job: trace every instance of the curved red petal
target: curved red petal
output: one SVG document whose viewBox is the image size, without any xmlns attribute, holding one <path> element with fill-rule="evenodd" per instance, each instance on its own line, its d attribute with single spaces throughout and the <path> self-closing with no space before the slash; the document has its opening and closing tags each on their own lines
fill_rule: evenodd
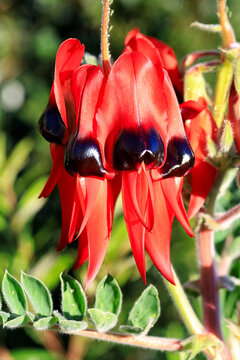
<svg viewBox="0 0 240 360">
<path fill-rule="evenodd" d="M 83 217 L 82 216 L 82 212 L 79 199 L 77 188 L 77 178 L 71 176 L 65 171 L 64 171 L 58 181 L 58 185 L 60 196 L 62 212 L 62 229 L 60 239 L 58 244 L 57 251 L 59 251 L 64 248 L 67 244 L 72 242 L 75 236 L 76 232 L 76 227 L 79 216 Z"/>
<path fill-rule="evenodd" d="M 65 147 L 57 144 L 50 144 L 50 147 L 52 159 L 52 168 L 48 179 L 40 195 L 39 194 L 39 198 L 44 197 L 48 197 L 53 190 L 57 183 L 63 168 L 64 157 Z"/>
<path fill-rule="evenodd" d="M 145 237 L 146 229 L 139 220 L 139 218 L 135 210 L 132 205 L 131 198 L 131 190 L 128 186 L 133 177 L 133 175 L 138 178 L 139 174 L 135 173 L 123 172 L 122 194 L 123 208 L 124 216 L 129 237 L 131 245 L 134 258 L 140 274 L 145 284 L 146 284 L 146 279 L 145 256 Z"/>
<path fill-rule="evenodd" d="M 86 229 L 84 229 L 81 234 L 78 241 L 78 252 L 76 260 L 73 267 L 73 270 L 75 270 L 80 267 L 87 261 L 88 257 L 88 239 Z"/>
<path fill-rule="evenodd" d="M 64 122 L 66 127 L 68 127 L 66 109 L 63 88 L 70 85 L 70 80 L 73 72 L 81 63 L 83 57 L 84 51 L 84 45 L 81 44 L 79 40 L 75 39 L 68 39 L 62 43 L 59 48 L 56 56 L 55 69 L 54 81 L 53 88 L 55 99 L 58 109 Z"/>
<path fill-rule="evenodd" d="M 176 184 L 175 178 L 170 178 L 168 179 L 162 180 L 161 184 L 164 196 L 168 203 L 174 214 L 177 218 L 180 223 L 184 228 L 188 234 L 190 236 L 194 236 L 189 223 L 188 220 L 183 203 L 180 198 L 182 196 L 179 192 L 178 186 Z M 178 184 L 181 188 L 182 188 L 182 184 Z"/>
<path fill-rule="evenodd" d="M 166 201 L 162 190 L 161 181 L 153 183 L 155 202 L 154 209 L 155 217 L 154 224 L 153 228 L 151 232 L 146 232 L 146 238 L 145 243 L 146 249 L 153 262 L 158 269 L 167 280 L 174 284 L 174 277 L 172 272 L 170 256 L 170 247 L 171 229 L 174 216 L 173 211 L 169 207 Z"/>
<path fill-rule="evenodd" d="M 151 179 L 148 179 L 148 171 L 142 170 L 138 172 L 123 172 L 122 175 L 123 187 L 125 190 L 125 195 L 128 199 L 129 204 L 137 217 L 144 227 L 149 231 L 152 229 L 154 220 L 153 205 L 153 191 L 149 190 L 149 186 L 152 187 Z"/>
<path fill-rule="evenodd" d="M 197 161 L 191 173 L 191 180 L 192 188 L 190 201 L 187 215 L 189 219 L 196 215 L 200 209 L 203 205 L 213 185 L 217 174 L 217 169 L 210 164 L 206 162 L 202 161 Z"/>
<path fill-rule="evenodd" d="M 153 37 L 143 35 L 136 29 L 134 29 L 127 34 L 125 41 L 125 45 L 135 51 L 138 50 L 142 52 L 149 57 L 152 62 L 156 65 L 161 65 L 167 70 L 171 80 L 175 88 L 179 93 L 183 94 L 183 85 L 180 74 L 178 68 L 178 63 L 174 52 L 172 48 L 163 42 Z"/>
<path fill-rule="evenodd" d="M 73 74 L 72 79 L 72 83 L 71 87 L 76 107 L 76 127 L 78 127 L 78 130 L 83 137 L 87 134 L 94 132 L 96 132 L 96 128 L 95 117 L 100 95 L 102 95 L 103 88 L 105 84 L 105 77 L 103 72 L 100 67 L 92 65 L 81 65 Z"/>
<path fill-rule="evenodd" d="M 86 281 L 85 288 L 87 288 L 93 280 L 98 272 L 100 267 L 102 263 L 107 250 L 108 245 L 112 227 L 113 214 L 114 208 L 114 203 L 113 188 L 118 185 L 114 180 L 110 181 L 106 180 L 99 180 L 95 179 L 95 181 L 99 181 L 100 183 L 99 191 L 92 211 L 86 226 L 87 235 L 88 239 L 88 253 L 89 259 L 87 276 Z"/>
</svg>

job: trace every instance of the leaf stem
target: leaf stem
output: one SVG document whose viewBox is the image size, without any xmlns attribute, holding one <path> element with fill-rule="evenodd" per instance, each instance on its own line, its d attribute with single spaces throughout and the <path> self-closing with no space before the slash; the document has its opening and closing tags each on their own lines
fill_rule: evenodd
<svg viewBox="0 0 240 360">
<path fill-rule="evenodd" d="M 101 45 L 102 65 L 103 69 L 106 76 L 108 76 L 110 72 L 111 68 L 110 55 L 108 37 L 109 28 L 110 10 L 110 0 L 102 0 L 103 2 L 102 16 L 101 37 Z"/>
<path fill-rule="evenodd" d="M 100 333 L 94 330 L 88 329 L 84 330 L 74 331 L 74 335 L 78 335 L 90 338 L 104 341 L 113 342 L 119 344 L 138 347 L 145 348 L 153 350 L 170 351 L 178 351 L 183 349 L 183 346 L 180 340 L 165 338 L 146 336 L 131 336 L 122 334 L 114 333 Z"/>
</svg>

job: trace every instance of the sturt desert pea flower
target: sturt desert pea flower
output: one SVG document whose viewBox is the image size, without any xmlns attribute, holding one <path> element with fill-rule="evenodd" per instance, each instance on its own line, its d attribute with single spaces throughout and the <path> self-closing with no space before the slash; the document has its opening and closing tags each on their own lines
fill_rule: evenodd
<svg viewBox="0 0 240 360">
<path fill-rule="evenodd" d="M 191 218 L 197 214 L 200 209 L 204 204 L 207 197 L 214 183 L 217 173 L 217 169 L 207 161 L 208 152 L 207 147 L 207 139 L 209 136 L 212 141 L 216 141 L 216 136 L 217 130 L 215 122 L 204 98 L 200 98 L 197 102 L 192 100 L 184 102 L 180 107 L 182 116 L 185 123 L 185 130 L 195 155 L 195 163 L 190 175 L 191 177 L 191 194 L 188 212 L 188 217 Z"/>
<path fill-rule="evenodd" d="M 71 121 L 67 128 L 69 133 L 67 147 L 65 146 L 66 140 L 59 145 L 55 143 L 51 145 L 53 164 L 50 177 L 41 195 L 46 197 L 57 182 L 59 188 L 62 208 L 62 231 L 58 249 L 61 249 L 73 240 L 79 237 L 79 249 L 76 268 L 89 259 L 86 286 L 94 279 L 105 256 L 112 227 L 114 204 L 119 193 L 122 179 L 123 209 L 133 253 L 142 278 L 146 282 L 145 267 L 145 247 L 156 266 L 169 281 L 173 282 L 170 259 L 170 239 L 172 222 L 175 215 L 191 236 L 192 234 L 186 215 L 181 196 L 182 176 L 192 167 L 194 160 L 191 148 L 186 138 L 175 94 L 167 73 L 160 64 L 156 65 L 146 56 L 142 52 L 129 49 L 116 60 L 107 79 L 100 68 L 92 65 L 80 65 L 71 74 L 68 89 L 64 96 L 65 101 L 70 98 L 70 107 L 66 106 L 67 120 L 69 115 Z M 61 54 L 63 43 L 60 47 L 57 56 Z M 45 112 L 39 123 L 44 123 Z M 56 69 L 55 74 L 60 73 L 61 69 Z M 63 91 L 61 82 L 59 92 Z"/>
<path fill-rule="evenodd" d="M 176 56 L 173 49 L 168 45 L 161 41 L 153 37 L 147 36 L 139 32 L 139 28 L 135 28 L 128 33 L 125 39 L 125 43 L 126 49 L 130 48 L 135 51 L 138 50 L 144 53 L 153 63 L 155 65 L 159 66 L 159 64 L 165 69 L 166 69 L 174 87 L 175 91 L 178 96 L 182 98 L 183 92 L 183 82 L 178 68 L 178 64 Z"/>
<path fill-rule="evenodd" d="M 58 247 L 59 251 L 79 236 L 79 246 L 81 250 L 75 265 L 79 266 L 89 257 L 89 262 L 86 286 L 92 281 L 99 269 L 103 260 L 111 232 L 114 204 L 120 190 L 120 183 L 118 175 L 113 180 L 109 180 L 103 166 L 100 146 L 97 140 L 95 114 L 106 81 L 105 76 L 99 67 L 91 65 L 80 65 L 83 55 L 84 48 L 77 39 L 70 39 L 62 43 L 58 51 L 56 58 L 54 83 L 51 91 L 49 103 L 39 122 L 39 129 L 44 137 L 51 142 L 50 146 L 53 163 L 50 176 L 40 196 L 47 197 L 57 183 L 59 189 L 62 209 L 62 229 Z M 58 97 L 62 98 L 60 102 L 54 101 Z M 64 156 L 66 152 L 66 158 L 64 167 Z"/>
<path fill-rule="evenodd" d="M 175 215 L 186 230 L 189 235 L 193 235 L 189 225 L 181 197 L 182 177 L 193 165 L 194 161 L 193 153 L 186 137 L 175 93 L 167 73 L 160 64 L 156 65 L 142 52 L 129 50 L 122 54 L 115 62 L 108 77 L 102 103 L 97 114 L 97 120 L 100 128 L 99 133 L 100 142 L 104 144 L 107 170 L 111 172 L 116 171 L 122 173 L 122 195 L 124 216 L 134 257 L 142 278 L 146 283 L 145 264 L 145 248 L 158 269 L 169 281 L 174 282 L 170 260 L 170 241 L 172 222 Z"/>
</svg>

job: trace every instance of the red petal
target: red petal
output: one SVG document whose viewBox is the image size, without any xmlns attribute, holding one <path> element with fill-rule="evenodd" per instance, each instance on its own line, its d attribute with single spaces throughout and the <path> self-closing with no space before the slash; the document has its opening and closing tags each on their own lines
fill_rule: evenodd
<svg viewBox="0 0 240 360">
<path fill-rule="evenodd" d="M 152 62 L 156 65 L 160 64 L 162 66 L 167 70 L 171 80 L 175 88 L 182 94 L 183 92 L 183 85 L 178 68 L 178 63 L 174 52 L 172 48 L 158 39 L 141 34 L 137 29 L 133 29 L 127 36 L 125 40 L 125 45 L 135 51 L 138 50 L 142 52 L 149 57 Z"/>
<path fill-rule="evenodd" d="M 200 209 L 203 205 L 213 185 L 217 174 L 217 170 L 210 164 L 206 162 L 202 161 L 197 161 L 191 173 L 191 179 L 192 189 L 189 207 L 187 215 L 189 219 L 196 215 Z"/>
<path fill-rule="evenodd" d="M 78 130 L 82 137 L 91 133 L 96 132 L 96 127 L 95 118 L 97 107 L 98 102 L 99 103 L 99 98 L 102 94 L 105 83 L 105 77 L 103 72 L 100 67 L 92 65 L 83 65 L 74 72 L 72 79 L 72 86 L 71 86 L 74 99 L 76 106 L 76 114 Z"/>
<path fill-rule="evenodd" d="M 55 72 L 53 89 L 56 102 L 59 111 L 61 115 L 66 127 L 68 127 L 67 120 L 66 109 L 64 97 L 63 88 L 70 85 L 71 76 L 73 72 L 81 63 L 83 57 L 84 51 L 84 46 L 76 39 L 68 39 L 61 44 L 56 55 Z"/>
<path fill-rule="evenodd" d="M 231 90 L 229 101 L 229 119 L 230 119 L 233 131 L 235 143 L 239 154 L 240 154 L 240 99 L 233 83 Z"/>
<path fill-rule="evenodd" d="M 75 270 L 83 265 L 84 263 L 88 258 L 88 239 L 86 229 L 84 229 L 79 238 L 78 243 L 78 251 L 77 258 L 72 269 Z"/>
<path fill-rule="evenodd" d="M 39 198 L 43 197 L 47 198 L 52 191 L 57 183 L 62 170 L 63 170 L 63 166 L 64 158 L 65 147 L 57 144 L 50 144 L 50 147 L 52 159 L 52 167 L 51 172 L 47 181 L 39 197 Z"/>
<path fill-rule="evenodd" d="M 125 220 L 134 258 L 140 274 L 145 284 L 146 284 L 146 280 L 145 257 L 145 235 L 146 229 L 139 220 L 139 218 L 132 204 L 131 197 L 131 190 L 128 185 L 134 176 L 137 177 L 140 175 L 136 173 L 123 172 L 122 176 L 123 176 L 122 192 L 123 208 Z M 148 219 L 144 219 L 145 221 Z"/>
<path fill-rule="evenodd" d="M 177 218 L 188 234 L 190 236 L 194 236 L 189 223 L 187 217 L 183 203 L 180 197 L 181 197 L 178 187 L 176 184 L 175 178 L 171 178 L 163 180 L 162 181 L 161 183 L 164 196 L 167 201 L 168 204 Z M 182 188 L 182 184 L 179 184 L 180 185 L 180 189 Z M 183 178 L 181 182 L 182 183 L 183 182 Z"/>
<path fill-rule="evenodd" d="M 125 195 L 128 199 L 129 204 L 137 217 L 144 227 L 149 231 L 152 229 L 154 220 L 153 205 L 153 197 L 152 182 L 150 178 L 149 179 L 149 174 L 147 170 L 141 168 L 140 172 L 122 172 L 123 187 L 125 190 Z"/>
<path fill-rule="evenodd" d="M 77 177 L 73 177 L 69 175 L 65 170 L 59 179 L 58 184 L 60 196 L 62 212 L 62 229 L 60 239 L 58 244 L 57 251 L 59 251 L 67 245 L 67 244 L 72 242 L 75 236 L 76 232 L 76 227 L 77 221 L 80 215 L 82 218 L 82 212 L 79 199 L 77 188 Z"/>
<path fill-rule="evenodd" d="M 151 127 L 158 131 L 164 142 L 166 138 L 166 131 L 167 123 L 165 97 L 162 88 L 162 83 L 152 62 L 144 55 L 140 52 L 126 52 L 120 56 L 114 64 L 108 78 L 105 90 L 103 102 L 100 108 L 97 118 L 99 126 L 99 138 L 101 143 L 105 143 L 105 152 L 108 163 L 112 166 L 112 160 L 113 146 L 121 130 L 126 129 L 137 129 L 141 126 L 148 130 Z"/>
<path fill-rule="evenodd" d="M 113 190 L 115 186 L 118 186 L 118 182 L 105 180 L 96 180 L 94 181 L 99 181 L 100 183 L 99 191 L 96 200 L 95 204 L 88 221 L 86 227 L 88 239 L 88 253 L 89 257 L 88 270 L 85 287 L 86 288 L 88 287 L 95 277 L 103 261 L 107 248 L 111 232 L 114 207 L 114 203 Z"/>
<path fill-rule="evenodd" d="M 162 181 L 158 181 L 153 183 L 155 203 L 154 210 L 155 215 L 154 224 L 153 228 L 151 232 L 146 232 L 146 239 L 145 243 L 146 249 L 153 262 L 158 269 L 167 280 L 174 284 L 174 278 L 171 267 L 170 254 L 170 245 L 171 229 L 174 216 L 173 212 L 168 206 L 164 197 L 161 185 Z"/>
</svg>

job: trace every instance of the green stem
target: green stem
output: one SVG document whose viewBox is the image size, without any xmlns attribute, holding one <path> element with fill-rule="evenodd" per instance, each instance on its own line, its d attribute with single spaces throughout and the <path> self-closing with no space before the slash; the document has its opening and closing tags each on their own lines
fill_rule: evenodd
<svg viewBox="0 0 240 360">
<path fill-rule="evenodd" d="M 172 285 L 171 283 L 164 279 L 164 282 L 175 304 L 182 319 L 190 334 L 202 334 L 206 331 L 196 315 L 188 299 L 178 278 L 176 272 L 173 270 L 175 285 Z"/>
</svg>

